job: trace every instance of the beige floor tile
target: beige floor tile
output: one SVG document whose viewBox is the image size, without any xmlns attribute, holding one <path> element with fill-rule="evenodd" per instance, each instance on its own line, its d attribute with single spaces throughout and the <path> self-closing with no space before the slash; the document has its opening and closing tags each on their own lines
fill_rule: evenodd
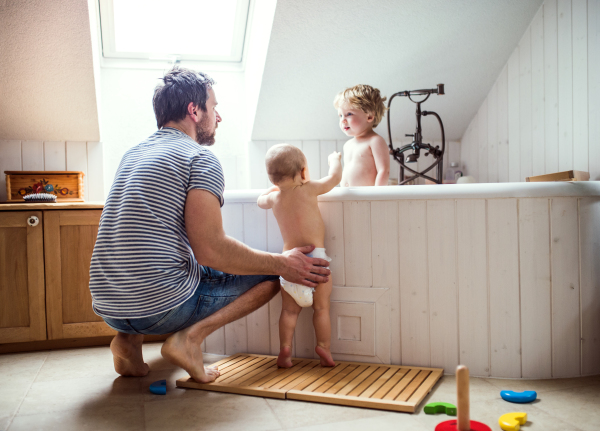
<svg viewBox="0 0 600 431">
<path fill-rule="evenodd" d="M 29 415 L 81 409 L 92 411 L 98 408 L 116 405 L 134 405 L 142 403 L 142 391 L 140 378 L 110 378 L 101 376 L 84 378 L 38 382 L 33 383 L 20 408 L 19 415 Z"/>
<path fill-rule="evenodd" d="M 0 376 L 2 376 L 3 384 L 7 384 L 11 385 L 16 384 L 28 384 L 32 382 L 40 370 L 49 353 L 47 352 L 34 352 L 30 353 L 19 353 L 0 355 Z"/>
<path fill-rule="evenodd" d="M 535 406 L 537 408 L 556 418 L 558 418 L 579 428 L 585 431 L 596 431 L 600 429 L 600 385 L 596 385 L 574 388 L 567 388 L 550 392 L 541 393 Z"/>
<path fill-rule="evenodd" d="M 263 398 L 194 390 L 189 390 L 186 398 L 169 399 L 162 397 L 145 403 L 145 422 L 146 430 L 150 431 L 154 430 L 163 431 L 167 429 L 204 429 L 215 431 L 236 429 L 245 431 L 256 430 L 278 430 L 283 428 Z"/>
<path fill-rule="evenodd" d="M 342 421 L 331 423 L 313 425 L 294 428 L 286 428 L 298 431 L 363 431 L 367 430 L 388 431 L 433 431 L 433 429 L 427 427 L 417 421 L 415 417 L 404 413 L 388 413 L 384 412 L 383 414 L 375 417 L 364 418 L 347 421 Z"/>
<path fill-rule="evenodd" d="M 102 376 L 106 378 L 115 378 L 118 376 L 114 370 L 112 355 L 109 348 L 105 346 L 97 347 L 51 351 L 42 367 L 36 379 L 36 382 L 46 382 Z"/>
<path fill-rule="evenodd" d="M 343 421 L 347 421 L 365 418 L 370 418 L 385 415 L 387 412 L 375 410 L 315 403 L 306 402 L 291 400 L 265 399 L 278 419 L 285 428 L 290 428 L 325 424 Z"/>
<path fill-rule="evenodd" d="M 5 417 L 9 418 L 16 414 L 18 408 L 24 399 L 29 388 L 30 384 L 23 385 L 19 384 L 4 384 L 0 390 L 0 417 Z M 6 429 L 4 427 L 0 426 L 0 430 Z"/>
<path fill-rule="evenodd" d="M 108 430 L 131 431 L 144 431 L 144 413 L 142 404 L 136 405 L 116 405 L 105 407 L 76 409 L 63 412 L 55 412 L 31 415 L 17 415 L 14 419 L 9 431 L 34 431 L 38 430 L 51 431 L 104 431 Z"/>
</svg>

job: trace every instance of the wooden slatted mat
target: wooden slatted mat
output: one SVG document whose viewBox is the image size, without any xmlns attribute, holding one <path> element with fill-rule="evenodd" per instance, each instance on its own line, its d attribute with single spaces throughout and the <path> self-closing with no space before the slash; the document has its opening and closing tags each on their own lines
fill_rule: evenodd
<svg viewBox="0 0 600 431">
<path fill-rule="evenodd" d="M 238 354 L 215 363 L 221 374 L 214 382 L 206 384 L 196 382 L 188 376 L 177 380 L 177 387 L 198 389 L 273 398 L 298 400 L 412 413 L 441 377 L 444 369 L 374 364 L 338 361 L 336 366 L 331 368 L 321 367 L 319 359 L 292 359 L 294 366 L 288 369 L 277 368 L 275 356 L 247 354 Z"/>
</svg>

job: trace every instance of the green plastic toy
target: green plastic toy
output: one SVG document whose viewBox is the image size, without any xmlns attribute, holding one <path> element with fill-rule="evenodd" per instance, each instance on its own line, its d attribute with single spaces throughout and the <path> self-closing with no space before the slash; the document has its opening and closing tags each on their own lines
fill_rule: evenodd
<svg viewBox="0 0 600 431">
<path fill-rule="evenodd" d="M 424 412 L 427 414 L 431 414 L 444 413 L 450 416 L 457 416 L 457 410 L 456 406 L 449 403 L 440 402 L 428 403 L 424 408 Z"/>
</svg>

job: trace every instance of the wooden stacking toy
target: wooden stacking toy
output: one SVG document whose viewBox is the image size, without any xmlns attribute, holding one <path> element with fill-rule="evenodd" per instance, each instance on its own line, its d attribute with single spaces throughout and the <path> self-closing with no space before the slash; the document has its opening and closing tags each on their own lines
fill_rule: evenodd
<svg viewBox="0 0 600 431">
<path fill-rule="evenodd" d="M 456 375 L 457 387 L 457 397 L 458 401 L 457 406 L 457 419 L 446 421 L 441 423 L 436 426 L 435 431 L 491 431 L 491 428 L 484 424 L 479 422 L 470 420 L 469 387 L 469 376 L 468 367 L 461 365 L 457 367 Z"/>
</svg>

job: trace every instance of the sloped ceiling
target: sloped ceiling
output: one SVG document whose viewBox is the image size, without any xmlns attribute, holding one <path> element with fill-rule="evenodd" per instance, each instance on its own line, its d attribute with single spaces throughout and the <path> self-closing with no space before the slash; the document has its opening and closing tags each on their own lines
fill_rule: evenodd
<svg viewBox="0 0 600 431">
<path fill-rule="evenodd" d="M 62 0 L 58 1 L 38 0 L 0 0 L 0 139 L 60 141 L 99 141 L 99 128 L 93 67 L 92 48 L 87 0 Z"/>
<path fill-rule="evenodd" d="M 252 136 L 253 140 L 344 139 L 345 135 L 340 131 L 332 102 L 337 93 L 347 87 L 362 83 L 378 87 L 387 97 L 399 91 L 435 87 L 439 82 L 446 85 L 446 96 L 435 95 L 422 105 L 422 109 L 436 111 L 444 122 L 447 140 L 459 140 L 498 76 L 543 0 L 304 0 L 300 1 L 278 0 Z M 394 140 L 403 139 L 405 133 L 413 133 L 415 125 L 415 105 L 405 98 L 396 96 L 391 108 L 392 135 Z M 433 116 L 422 119 L 425 139 L 439 139 L 439 129 Z M 375 130 L 387 138 L 386 119 Z"/>
</svg>

